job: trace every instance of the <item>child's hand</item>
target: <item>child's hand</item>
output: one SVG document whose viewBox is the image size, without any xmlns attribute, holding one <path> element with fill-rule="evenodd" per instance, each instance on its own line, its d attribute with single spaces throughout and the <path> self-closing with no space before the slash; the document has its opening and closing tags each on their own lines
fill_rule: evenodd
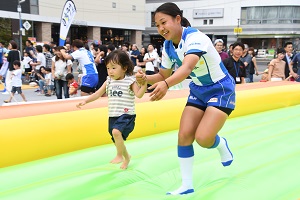
<svg viewBox="0 0 300 200">
<path fill-rule="evenodd" d="M 138 83 L 138 84 L 143 85 L 145 85 L 147 82 L 147 78 L 145 73 L 140 69 L 141 70 L 137 70 L 139 71 L 135 74 L 136 80 Z"/>
<path fill-rule="evenodd" d="M 82 109 L 80 108 L 86 104 L 86 101 L 84 101 L 79 103 L 75 106 L 80 109 Z"/>
</svg>

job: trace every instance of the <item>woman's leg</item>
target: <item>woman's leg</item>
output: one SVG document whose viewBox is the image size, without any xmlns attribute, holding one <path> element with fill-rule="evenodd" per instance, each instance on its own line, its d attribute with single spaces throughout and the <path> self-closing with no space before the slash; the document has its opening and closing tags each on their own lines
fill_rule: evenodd
<svg viewBox="0 0 300 200">
<path fill-rule="evenodd" d="M 62 81 L 60 80 L 55 80 L 55 86 L 56 90 L 55 90 L 57 98 L 58 99 L 62 99 L 62 89 L 63 85 L 62 87 Z"/>
<path fill-rule="evenodd" d="M 182 180 L 182 185 L 177 190 L 166 193 L 173 195 L 186 194 L 194 192 L 192 177 L 193 166 L 194 156 L 194 150 L 192 144 L 195 138 L 195 133 L 202 118 L 204 113 L 202 110 L 195 107 L 190 106 L 186 106 L 182 114 L 180 123 L 180 127 L 178 135 L 178 155 Z"/>
<path fill-rule="evenodd" d="M 220 154 L 222 166 L 228 166 L 232 163 L 233 159 L 233 156 L 231 152 L 228 147 L 226 139 L 218 136 L 218 132 L 220 131 L 229 115 L 222 111 L 217 108 L 211 106 L 206 109 L 206 110 L 202 119 L 198 127 L 196 132 L 195 139 L 199 145 L 205 148 L 217 148 Z"/>
<path fill-rule="evenodd" d="M 45 84 L 43 80 L 41 78 L 38 82 L 40 90 L 40 93 L 43 94 L 44 94 L 44 86 Z"/>
<path fill-rule="evenodd" d="M 64 94 L 65 98 L 69 98 L 69 91 L 68 82 L 66 81 L 61 81 L 63 82 L 63 86 Z"/>
</svg>

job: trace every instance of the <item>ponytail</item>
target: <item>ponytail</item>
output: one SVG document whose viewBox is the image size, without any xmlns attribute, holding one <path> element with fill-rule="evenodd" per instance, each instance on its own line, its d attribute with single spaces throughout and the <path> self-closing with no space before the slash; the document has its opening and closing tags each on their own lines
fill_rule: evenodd
<svg viewBox="0 0 300 200">
<path fill-rule="evenodd" d="M 184 17 L 182 15 L 181 20 L 181 24 L 183 27 L 187 27 L 191 26 L 190 22 Z"/>
</svg>

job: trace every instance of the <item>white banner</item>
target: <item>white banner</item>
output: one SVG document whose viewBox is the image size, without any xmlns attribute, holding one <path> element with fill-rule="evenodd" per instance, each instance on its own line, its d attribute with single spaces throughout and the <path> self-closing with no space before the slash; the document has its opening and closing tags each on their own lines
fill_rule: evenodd
<svg viewBox="0 0 300 200">
<path fill-rule="evenodd" d="M 74 2 L 71 0 L 67 0 L 67 1 L 64 6 L 62 13 L 61 19 L 60 32 L 59 46 L 63 46 L 65 45 L 65 41 L 70 27 L 73 21 L 74 17 L 76 13 L 76 8 Z"/>
</svg>

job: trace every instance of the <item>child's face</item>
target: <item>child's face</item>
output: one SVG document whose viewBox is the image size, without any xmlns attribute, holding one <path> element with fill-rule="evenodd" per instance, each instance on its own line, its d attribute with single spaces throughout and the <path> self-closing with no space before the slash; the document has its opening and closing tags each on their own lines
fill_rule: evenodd
<svg viewBox="0 0 300 200">
<path fill-rule="evenodd" d="M 115 63 L 110 62 L 109 64 L 108 62 L 107 69 L 108 74 L 112 79 L 116 80 L 120 80 L 124 78 L 125 77 L 125 73 L 127 69 L 124 69 L 119 65 Z"/>
<path fill-rule="evenodd" d="M 68 82 L 68 84 L 70 84 L 75 80 L 73 79 L 69 79 Z"/>
<path fill-rule="evenodd" d="M 18 69 L 21 68 L 17 65 L 13 65 L 14 69 Z"/>
</svg>

